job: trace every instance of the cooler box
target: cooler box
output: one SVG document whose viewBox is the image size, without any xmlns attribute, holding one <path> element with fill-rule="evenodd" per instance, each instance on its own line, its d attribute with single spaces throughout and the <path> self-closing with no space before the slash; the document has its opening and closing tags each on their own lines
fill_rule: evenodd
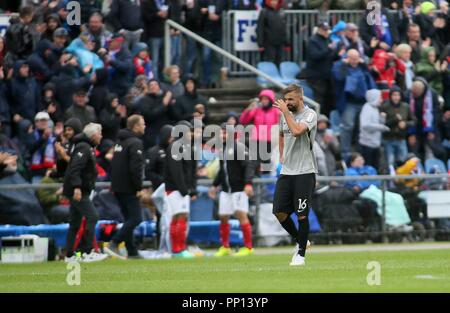
<svg viewBox="0 0 450 313">
<path fill-rule="evenodd" d="M 0 240 L 0 263 L 22 263 L 43 262 L 47 261 L 48 257 L 48 238 L 41 238 L 35 235 L 21 235 L 23 236 L 11 237 L 2 237 Z"/>
</svg>

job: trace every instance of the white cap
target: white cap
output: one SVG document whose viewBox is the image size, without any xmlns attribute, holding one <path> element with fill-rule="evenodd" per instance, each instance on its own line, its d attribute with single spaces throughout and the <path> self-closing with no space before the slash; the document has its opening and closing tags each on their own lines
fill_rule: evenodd
<svg viewBox="0 0 450 313">
<path fill-rule="evenodd" d="M 50 120 L 50 117 L 48 113 L 46 112 L 38 112 L 36 115 L 34 120 L 36 121 L 37 120 Z"/>
</svg>

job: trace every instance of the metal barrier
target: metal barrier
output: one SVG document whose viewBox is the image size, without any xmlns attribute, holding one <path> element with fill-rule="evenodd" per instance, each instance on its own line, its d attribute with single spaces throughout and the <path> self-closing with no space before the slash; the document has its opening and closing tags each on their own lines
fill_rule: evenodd
<svg viewBox="0 0 450 313">
<path fill-rule="evenodd" d="M 165 35 L 164 39 L 165 47 L 165 65 L 166 67 L 170 65 L 170 44 L 170 26 L 180 31 L 184 34 L 192 38 L 197 41 L 203 45 L 208 47 L 214 51 L 219 54 L 225 59 L 233 62 L 248 70 L 249 72 L 264 78 L 273 84 L 277 87 L 282 89 L 287 87 L 287 85 L 274 79 L 274 78 L 263 72 L 259 70 L 250 64 L 242 60 L 225 49 L 221 48 L 198 35 L 179 24 L 171 20 L 166 20 L 165 27 Z M 309 98 L 304 95 L 304 101 L 309 105 L 313 107 L 317 113 L 320 113 L 320 104 Z"/>
<path fill-rule="evenodd" d="M 287 10 L 283 12 L 286 18 L 286 29 L 288 37 L 288 41 L 292 47 L 291 51 L 285 53 L 285 60 L 295 62 L 300 64 L 305 60 L 306 54 L 305 48 L 307 40 L 311 37 L 315 26 L 321 21 L 328 21 L 332 27 L 340 20 L 358 24 L 363 15 L 364 11 L 360 10 L 331 10 L 324 12 L 317 10 Z M 232 54 L 236 56 L 240 59 L 254 66 L 261 60 L 261 54 L 257 51 L 236 51 L 234 45 L 234 29 L 235 21 L 236 9 L 223 13 L 223 47 Z M 230 74 L 237 76 L 244 76 L 253 74 L 238 64 L 232 63 L 230 60 L 224 59 L 224 66 L 228 68 Z"/>
<path fill-rule="evenodd" d="M 387 183 L 402 180 L 408 180 L 415 179 L 433 181 L 448 187 L 450 182 L 450 174 L 427 174 L 425 175 L 405 175 L 393 176 L 387 175 L 365 176 L 335 176 L 331 177 L 317 176 L 317 181 L 326 183 L 331 182 L 362 181 L 381 181 L 382 200 L 381 203 L 381 231 L 379 232 L 383 237 L 383 241 L 387 242 L 387 234 L 389 234 L 386 223 L 386 192 L 389 188 Z M 277 178 L 271 177 L 273 178 L 257 178 L 252 181 L 255 187 L 254 204 L 257 212 L 259 211 L 262 199 L 263 185 L 272 184 L 276 182 Z M 7 190 L 30 189 L 34 190 L 52 188 L 57 188 L 62 187 L 62 184 L 14 184 L 10 185 L 0 185 L 0 190 Z M 209 186 L 213 183 L 211 179 L 201 179 L 197 181 L 199 186 Z M 96 187 L 101 188 L 107 188 L 111 186 L 109 182 L 96 183 Z M 151 182 L 145 182 L 143 186 L 147 187 L 151 186 Z M 255 224 L 258 225 L 257 214 L 255 214 Z M 447 209 L 450 217 L 450 205 Z M 324 235 L 329 235 L 329 232 Z"/>
<path fill-rule="evenodd" d="M 361 18 L 362 18 L 365 11 L 363 10 L 328 10 L 327 13 L 327 19 L 331 26 L 335 25 L 335 24 L 341 20 L 347 23 L 354 23 L 358 25 L 359 22 Z"/>
<path fill-rule="evenodd" d="M 6 31 L 6 30 L 9 26 L 10 25 L 9 21 L 12 15 L 13 14 L 0 14 L 0 35 L 3 36 L 5 35 Z"/>
</svg>

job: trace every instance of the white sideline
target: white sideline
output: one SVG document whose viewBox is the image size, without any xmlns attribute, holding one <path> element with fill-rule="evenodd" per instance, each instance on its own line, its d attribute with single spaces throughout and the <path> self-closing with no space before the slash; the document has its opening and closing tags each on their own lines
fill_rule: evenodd
<svg viewBox="0 0 450 313">
<path fill-rule="evenodd" d="M 323 246 L 317 246 L 313 244 L 310 249 L 307 250 L 307 254 L 324 253 L 351 252 L 360 252 L 383 251 L 406 251 L 429 250 L 435 250 L 450 249 L 450 242 L 443 242 L 439 243 L 421 243 L 411 244 L 407 243 L 403 244 L 378 244 L 356 245 Z M 258 248 L 256 246 L 254 253 L 256 255 L 283 254 L 291 254 L 293 245 L 288 247 Z"/>
</svg>

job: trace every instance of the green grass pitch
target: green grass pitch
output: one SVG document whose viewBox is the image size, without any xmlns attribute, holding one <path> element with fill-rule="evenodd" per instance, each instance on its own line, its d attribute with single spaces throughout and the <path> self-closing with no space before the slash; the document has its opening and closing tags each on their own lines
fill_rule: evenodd
<svg viewBox="0 0 450 313">
<path fill-rule="evenodd" d="M 190 293 L 201 292 L 282 292 L 294 293 L 315 292 L 450 292 L 450 250 L 441 250 L 393 251 L 312 253 L 308 255 L 306 267 L 288 267 L 291 254 L 283 253 L 256 255 L 245 258 L 207 258 L 156 260 L 108 260 L 99 263 L 81 264 L 80 286 L 69 286 L 66 281 L 68 271 L 64 262 L 53 262 L 38 264 L 0 264 L 0 292 L 186 292 Z M 378 261 L 381 266 L 381 285 L 368 286 L 367 281 L 368 270 L 366 265 L 371 261 Z"/>
</svg>

